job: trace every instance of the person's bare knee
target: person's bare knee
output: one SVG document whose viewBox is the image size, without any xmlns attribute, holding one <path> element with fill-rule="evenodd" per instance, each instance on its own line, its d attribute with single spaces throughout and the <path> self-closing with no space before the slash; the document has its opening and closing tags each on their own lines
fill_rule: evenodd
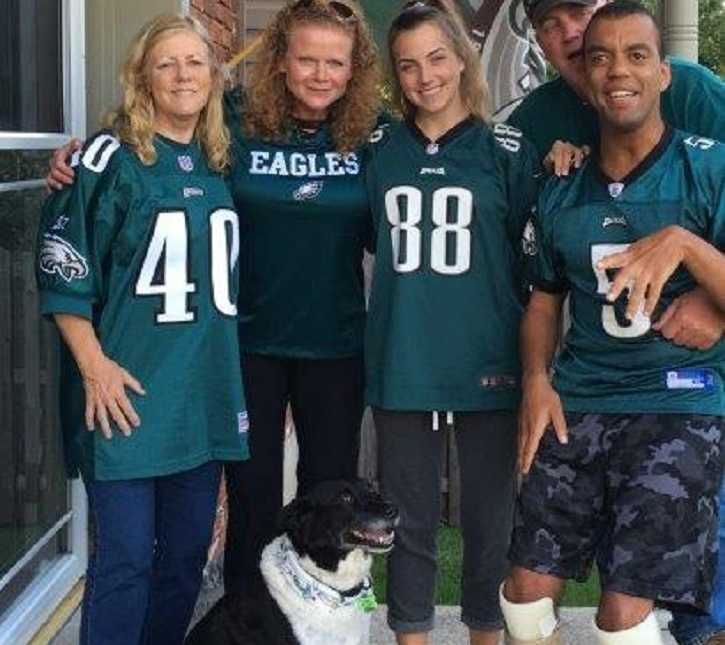
<svg viewBox="0 0 725 645">
<path fill-rule="evenodd" d="M 469 629 L 469 641 L 470 645 L 498 645 L 500 641 L 501 631 L 499 630 L 494 631 Z"/>
<path fill-rule="evenodd" d="M 504 583 L 503 594 L 506 599 L 513 603 L 529 603 L 547 597 L 557 601 L 563 590 L 566 581 L 551 575 L 541 574 L 522 567 L 513 567 L 509 576 Z"/>
<path fill-rule="evenodd" d="M 398 645 L 428 645 L 428 632 L 422 632 L 420 633 L 396 633 L 396 641 Z"/>
<path fill-rule="evenodd" d="M 606 591 L 602 594 L 596 619 L 597 626 L 604 631 L 612 632 L 625 630 L 640 624 L 652 612 L 654 604 L 652 600 L 616 592 Z"/>
</svg>

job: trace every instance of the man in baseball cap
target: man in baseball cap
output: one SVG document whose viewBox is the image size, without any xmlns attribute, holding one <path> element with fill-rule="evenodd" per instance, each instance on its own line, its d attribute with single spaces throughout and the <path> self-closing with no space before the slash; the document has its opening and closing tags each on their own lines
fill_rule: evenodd
<svg viewBox="0 0 725 645">
<path fill-rule="evenodd" d="M 586 6 L 597 5 L 597 0 L 524 0 L 524 7 L 527 15 L 532 24 L 536 25 L 549 10 L 558 5 L 569 4 L 576 4 Z"/>
<path fill-rule="evenodd" d="M 517 128 L 535 145 L 542 160 L 557 140 L 567 141 L 578 146 L 595 144 L 598 139 L 598 127 L 596 113 L 589 105 L 587 82 L 584 74 L 582 49 L 584 33 L 595 11 L 606 4 L 609 0 L 523 0 L 525 11 L 534 28 L 537 40 L 547 60 L 560 76 L 537 88 L 526 97 L 509 117 L 508 123 Z M 662 97 L 662 110 L 664 119 L 674 127 L 703 136 L 720 139 L 725 131 L 725 83 L 706 68 L 680 59 L 671 59 L 672 84 Z"/>
</svg>

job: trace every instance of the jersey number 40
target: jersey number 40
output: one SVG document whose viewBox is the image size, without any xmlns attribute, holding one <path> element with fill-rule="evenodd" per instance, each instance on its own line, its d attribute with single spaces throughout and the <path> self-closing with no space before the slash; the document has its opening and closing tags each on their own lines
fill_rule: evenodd
<svg viewBox="0 0 725 645">
<path fill-rule="evenodd" d="M 431 233 L 430 248 L 430 265 L 433 271 L 446 275 L 456 275 L 469 271 L 471 259 L 471 233 L 469 229 L 472 221 L 473 207 L 473 196 L 470 190 L 459 187 L 444 187 L 433 191 L 430 216 L 434 226 Z M 398 186 L 387 191 L 385 198 L 386 216 L 391 227 L 390 231 L 393 257 L 393 267 L 397 272 L 404 273 L 415 271 L 420 268 L 422 260 L 422 232 L 420 227 L 423 216 L 423 195 L 421 190 L 412 186 Z M 451 236 L 454 242 L 452 252 L 448 253 L 448 242 Z M 404 204 L 405 220 L 400 216 Z"/>
<path fill-rule="evenodd" d="M 197 284 L 189 279 L 190 250 L 187 215 L 182 209 L 158 212 L 135 287 L 135 295 L 140 296 L 153 296 L 161 298 L 162 306 L 156 313 L 156 323 L 178 323 L 193 322 L 196 317 L 195 307 L 190 306 L 190 295 L 197 290 Z M 230 296 L 230 278 L 239 254 L 239 227 L 237 213 L 228 209 L 217 209 L 209 214 L 210 258 L 210 276 L 212 300 L 217 310 L 225 316 L 237 316 L 237 306 Z"/>
</svg>

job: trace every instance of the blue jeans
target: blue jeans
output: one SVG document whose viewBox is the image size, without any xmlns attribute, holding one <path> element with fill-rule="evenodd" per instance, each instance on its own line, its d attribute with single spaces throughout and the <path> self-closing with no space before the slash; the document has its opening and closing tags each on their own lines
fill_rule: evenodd
<svg viewBox="0 0 725 645">
<path fill-rule="evenodd" d="M 723 479 L 720 491 L 719 540 L 719 558 L 714 591 L 712 601 L 711 611 L 710 615 L 695 614 L 684 612 L 673 612 L 673 619 L 670 625 L 670 631 L 680 645 L 704 645 L 708 638 L 720 630 L 725 630 L 725 479 Z"/>
<path fill-rule="evenodd" d="M 85 645 L 177 645 L 182 643 L 195 606 L 212 531 L 221 470 L 220 462 L 208 462 L 191 470 L 161 477 L 113 481 L 85 481 L 93 528 L 91 549 L 82 612 L 80 644 Z"/>
</svg>

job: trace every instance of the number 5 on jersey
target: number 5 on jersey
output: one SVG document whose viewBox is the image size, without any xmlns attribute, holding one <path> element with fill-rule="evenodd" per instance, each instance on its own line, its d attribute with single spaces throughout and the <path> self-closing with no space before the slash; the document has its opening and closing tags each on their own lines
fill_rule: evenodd
<svg viewBox="0 0 725 645">
<path fill-rule="evenodd" d="M 186 213 L 181 210 L 161 211 L 157 215 L 135 287 L 135 294 L 139 296 L 161 296 L 162 304 L 155 317 L 158 324 L 193 322 L 195 318 L 195 308 L 190 306 L 190 296 L 198 290 L 195 282 L 189 280 L 189 258 L 191 254 Z M 239 229 L 237 213 L 228 209 L 218 209 L 209 214 L 210 242 L 210 278 L 213 304 L 222 315 L 233 316 L 237 315 L 237 307 L 230 297 L 230 276 L 239 256 Z"/>
<path fill-rule="evenodd" d="M 432 196 L 430 217 L 435 226 L 431 232 L 430 249 L 430 265 L 433 271 L 445 275 L 456 275 L 469 271 L 471 259 L 471 233 L 469 229 L 472 220 L 473 208 L 473 197 L 470 190 L 458 187 L 446 187 L 435 190 Z M 413 272 L 420 268 L 422 260 L 422 232 L 420 227 L 423 216 L 423 195 L 421 190 L 412 186 L 400 186 L 388 190 L 385 196 L 385 208 L 388 221 L 391 226 L 390 230 L 394 269 L 401 273 Z M 453 236 L 454 243 L 452 253 L 448 252 L 449 236 Z M 405 211 L 405 219 L 400 215 Z"/>
<path fill-rule="evenodd" d="M 618 322 L 614 305 L 603 305 L 601 318 L 603 329 L 611 336 L 617 338 L 636 338 L 645 334 L 650 330 L 651 322 L 649 318 L 639 311 L 632 320 L 623 325 Z M 631 244 L 594 244 L 591 248 L 591 264 L 597 280 L 597 293 L 606 296 L 612 283 L 605 270 L 597 268 L 599 261 L 608 256 L 626 250 Z"/>
</svg>

